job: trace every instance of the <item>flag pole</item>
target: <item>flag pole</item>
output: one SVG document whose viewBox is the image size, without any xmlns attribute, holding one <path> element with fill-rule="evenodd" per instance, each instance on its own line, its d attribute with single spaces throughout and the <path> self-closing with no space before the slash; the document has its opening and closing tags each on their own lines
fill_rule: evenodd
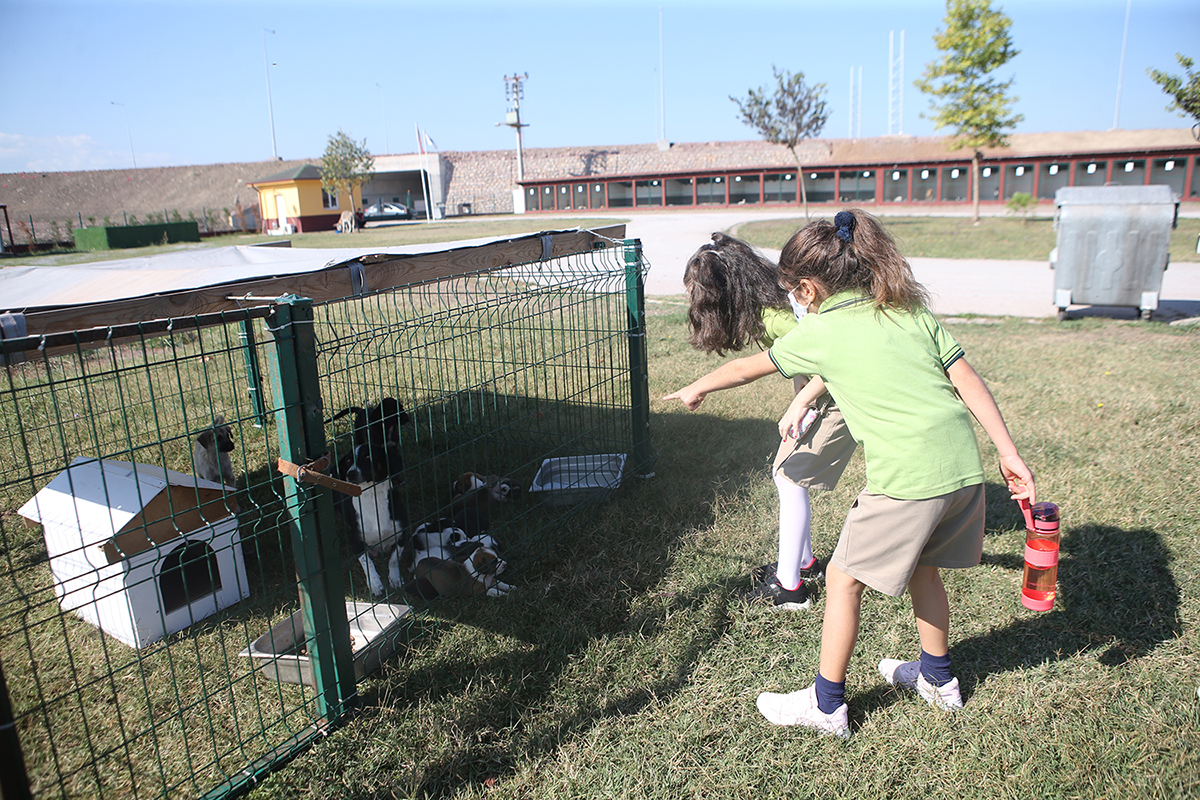
<svg viewBox="0 0 1200 800">
<path fill-rule="evenodd" d="M 432 222 L 433 220 L 431 199 L 427 184 L 425 155 L 425 150 L 419 127 L 419 124 L 415 124 L 419 153 L 421 157 L 421 170 L 420 168 L 423 195 L 426 206 L 426 218 L 428 222 Z"/>
</svg>

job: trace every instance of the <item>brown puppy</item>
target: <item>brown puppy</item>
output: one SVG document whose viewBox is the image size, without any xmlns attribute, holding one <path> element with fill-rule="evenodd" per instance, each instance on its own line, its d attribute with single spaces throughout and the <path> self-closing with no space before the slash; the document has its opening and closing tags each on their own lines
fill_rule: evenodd
<svg viewBox="0 0 1200 800">
<path fill-rule="evenodd" d="M 230 453 L 235 447 L 231 427 L 225 423 L 225 415 L 216 415 L 213 421 L 213 426 L 199 434 L 194 444 L 193 453 L 193 460 L 196 476 L 205 480 L 230 485 L 236 484 Z"/>
</svg>

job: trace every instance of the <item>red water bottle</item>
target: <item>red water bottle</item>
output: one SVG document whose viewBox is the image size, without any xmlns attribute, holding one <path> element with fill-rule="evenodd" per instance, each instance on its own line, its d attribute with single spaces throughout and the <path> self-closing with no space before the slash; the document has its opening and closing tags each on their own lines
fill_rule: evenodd
<svg viewBox="0 0 1200 800">
<path fill-rule="evenodd" d="M 1021 594 L 1022 605 L 1034 611 L 1048 611 L 1053 607 L 1056 594 L 1057 568 L 1059 559 L 1059 509 L 1054 503 L 1046 502 L 1030 505 L 1026 498 L 1019 501 L 1026 522 L 1026 540 L 1024 558 L 1024 573 Z"/>
</svg>

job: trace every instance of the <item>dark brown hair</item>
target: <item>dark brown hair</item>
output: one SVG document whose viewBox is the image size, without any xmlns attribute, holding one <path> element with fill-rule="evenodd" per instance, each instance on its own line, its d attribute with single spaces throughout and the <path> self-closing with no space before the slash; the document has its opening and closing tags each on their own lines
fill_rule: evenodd
<svg viewBox="0 0 1200 800">
<path fill-rule="evenodd" d="M 877 310 L 892 309 L 914 310 L 928 303 L 928 291 L 917 281 L 894 241 L 876 218 L 859 209 L 838 212 L 835 223 L 828 220 L 816 220 L 802 228 L 789 239 L 781 253 L 779 270 L 785 285 L 796 286 L 802 278 L 815 279 L 829 295 L 849 289 L 861 290 L 870 294 Z"/>
<path fill-rule="evenodd" d="M 761 316 L 764 307 L 790 310 L 785 290 L 780 287 L 777 266 L 747 243 L 722 233 L 712 233 L 712 243 L 703 245 L 687 262 L 683 279 L 690 301 L 688 316 L 690 332 L 689 344 L 704 352 L 724 355 L 725 351 L 739 351 L 748 344 L 763 338 L 765 331 Z"/>
</svg>

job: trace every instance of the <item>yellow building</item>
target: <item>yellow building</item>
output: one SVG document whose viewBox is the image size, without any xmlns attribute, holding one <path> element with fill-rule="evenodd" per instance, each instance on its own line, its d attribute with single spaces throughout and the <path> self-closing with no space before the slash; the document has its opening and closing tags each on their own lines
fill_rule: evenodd
<svg viewBox="0 0 1200 800">
<path fill-rule="evenodd" d="M 325 191 L 321 185 L 321 169 L 315 165 L 305 165 L 249 183 L 258 193 L 263 232 L 283 234 L 334 230 L 343 211 L 355 211 L 358 207 L 356 193 L 353 189 L 349 198 Z"/>
</svg>

